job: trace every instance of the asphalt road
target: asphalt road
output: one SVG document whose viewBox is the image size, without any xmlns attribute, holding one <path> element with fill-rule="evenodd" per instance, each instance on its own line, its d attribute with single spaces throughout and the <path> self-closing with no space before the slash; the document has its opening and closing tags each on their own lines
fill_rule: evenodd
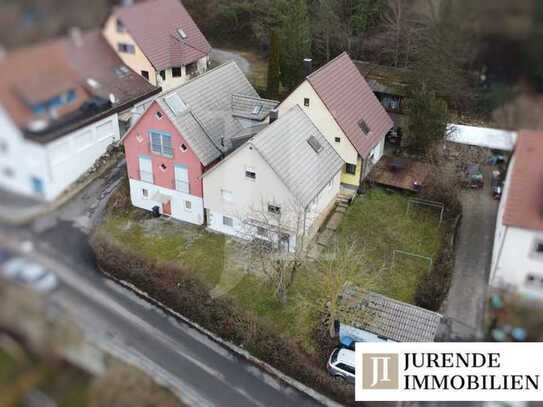
<svg viewBox="0 0 543 407">
<path fill-rule="evenodd" d="M 160 310 L 105 277 L 96 270 L 93 254 L 87 242 L 87 233 L 108 195 L 122 176 L 123 168 L 121 164 L 114 171 L 91 184 L 86 190 L 61 209 L 36 221 L 26 229 L 0 226 L 0 245 L 20 247 L 23 241 L 32 241 L 34 248 L 32 255 L 58 274 L 62 283 L 60 289 L 51 296 L 50 300 L 59 304 L 71 313 L 74 319 L 88 335 L 99 341 L 108 342 L 118 348 L 130 353 L 132 359 L 142 366 L 151 367 L 185 389 L 181 396 L 190 406 L 316 406 L 321 405 L 312 398 L 257 368 L 186 324 L 166 315 Z"/>
</svg>

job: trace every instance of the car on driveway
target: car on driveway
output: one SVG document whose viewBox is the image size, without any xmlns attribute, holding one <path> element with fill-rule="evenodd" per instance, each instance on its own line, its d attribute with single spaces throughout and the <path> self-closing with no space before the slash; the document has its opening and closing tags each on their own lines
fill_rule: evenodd
<svg viewBox="0 0 543 407">
<path fill-rule="evenodd" d="M 328 361 L 327 365 L 327 369 L 330 375 L 335 378 L 342 379 L 353 384 L 354 384 L 355 380 L 355 353 L 353 350 L 342 348 L 336 348 L 332 353 Z"/>
<path fill-rule="evenodd" d="M 464 184 L 469 188 L 478 189 L 483 188 L 484 184 L 484 177 L 481 169 L 478 164 L 468 164 L 464 170 Z"/>
<path fill-rule="evenodd" d="M 39 293 L 47 293 L 53 291 L 59 284 L 57 275 L 47 270 L 41 265 L 28 259 L 21 257 L 16 257 L 7 261 L 2 267 L 0 271 L 0 275 L 8 280 L 30 288 Z"/>
</svg>

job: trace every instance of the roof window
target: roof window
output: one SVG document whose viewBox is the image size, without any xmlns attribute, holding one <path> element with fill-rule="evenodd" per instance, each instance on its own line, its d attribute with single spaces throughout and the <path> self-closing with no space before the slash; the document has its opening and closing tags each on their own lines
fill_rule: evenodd
<svg viewBox="0 0 543 407">
<path fill-rule="evenodd" d="M 370 129 L 368 125 L 364 119 L 361 119 L 358 124 L 363 133 L 366 135 L 370 132 Z"/>
<path fill-rule="evenodd" d="M 177 29 L 177 33 L 181 39 L 187 39 L 187 35 L 183 29 L 179 28 Z"/>
<path fill-rule="evenodd" d="M 311 147 L 316 153 L 319 153 L 323 148 L 319 141 L 313 136 L 310 136 L 307 140 L 308 143 Z"/>
<path fill-rule="evenodd" d="M 186 110 L 186 106 L 181 99 L 179 95 L 175 94 L 172 94 L 165 97 L 164 100 L 167 105 L 170 109 L 174 115 L 178 115 Z"/>
</svg>

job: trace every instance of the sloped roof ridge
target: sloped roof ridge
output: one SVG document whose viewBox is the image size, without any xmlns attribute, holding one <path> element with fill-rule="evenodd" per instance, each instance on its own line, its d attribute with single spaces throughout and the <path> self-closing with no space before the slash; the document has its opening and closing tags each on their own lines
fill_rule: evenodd
<svg viewBox="0 0 543 407">
<path fill-rule="evenodd" d="M 341 58 L 345 56 L 349 56 L 347 52 L 348 51 L 343 51 L 343 52 L 334 58 L 329 61 L 318 69 L 314 71 L 309 75 L 305 78 L 308 79 L 308 80 L 319 73 L 324 70 L 330 65 L 331 65 Z"/>
<path fill-rule="evenodd" d="M 242 97 L 248 99 L 263 101 L 275 103 L 279 103 L 278 101 L 273 99 L 263 98 L 259 96 L 257 97 L 249 95 L 242 94 L 236 93 L 237 94 L 233 94 L 232 97 Z"/>
</svg>

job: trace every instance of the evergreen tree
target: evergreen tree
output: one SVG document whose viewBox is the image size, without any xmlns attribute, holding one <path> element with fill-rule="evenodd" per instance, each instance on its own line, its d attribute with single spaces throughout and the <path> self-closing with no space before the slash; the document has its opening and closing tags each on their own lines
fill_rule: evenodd
<svg viewBox="0 0 543 407">
<path fill-rule="evenodd" d="M 280 45 L 279 36 L 276 31 L 271 32 L 270 47 L 270 52 L 268 62 L 267 90 L 267 96 L 270 98 L 277 98 L 279 93 L 280 81 Z"/>
<path fill-rule="evenodd" d="M 311 48 L 311 34 L 308 10 L 306 0 L 291 0 L 286 7 L 282 24 L 281 59 L 281 82 L 290 90 L 294 89 L 304 78 L 303 60 L 309 56 Z"/>
</svg>

